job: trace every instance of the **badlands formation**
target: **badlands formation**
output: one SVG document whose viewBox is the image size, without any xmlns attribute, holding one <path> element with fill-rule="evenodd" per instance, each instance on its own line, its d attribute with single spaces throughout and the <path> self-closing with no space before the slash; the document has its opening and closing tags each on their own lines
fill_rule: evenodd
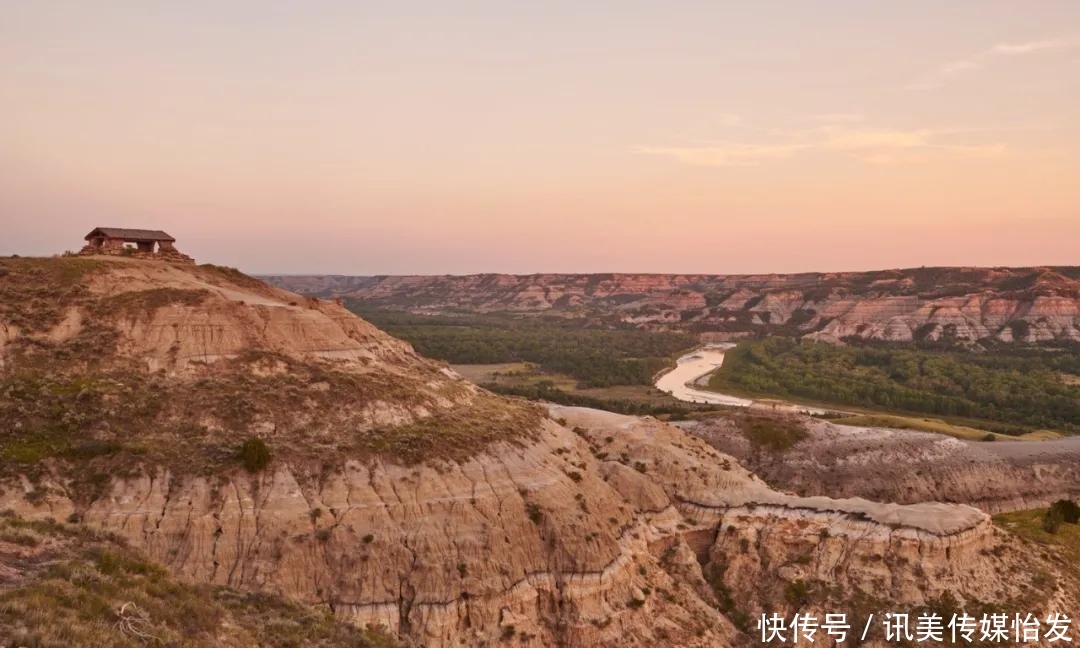
<svg viewBox="0 0 1080 648">
<path fill-rule="evenodd" d="M 790 414 L 790 418 L 805 429 L 808 437 L 783 452 L 766 452 L 754 447 L 731 419 L 723 418 L 678 423 L 680 428 L 706 441 L 719 450 L 730 455 L 775 487 L 805 495 L 830 495 L 836 497 L 857 497 L 900 503 L 931 501 L 965 503 L 992 514 L 1047 506 L 1060 499 L 1080 499 L 1080 436 L 1041 441 L 999 440 L 992 443 L 962 440 L 939 434 L 907 430 L 847 426 L 804 415 Z"/>
<path fill-rule="evenodd" d="M 960 341 L 1021 341 L 1080 340 L 1080 267 L 1042 268 L 923 268 L 869 272 L 748 275 L 561 274 L 434 276 L 267 276 L 268 281 L 290 290 L 327 297 L 347 297 L 375 306 L 407 310 L 416 313 L 481 312 L 553 313 L 604 318 L 645 327 L 678 329 L 710 334 L 720 340 L 762 331 L 801 335 L 833 342 L 853 335 L 869 339 L 897 341 L 953 339 Z"/>
<path fill-rule="evenodd" d="M 0 259 L 0 509 L 27 521 L 51 519 L 110 533 L 187 583 L 267 593 L 320 609 L 357 626 L 380 625 L 418 646 L 732 646 L 753 644 L 754 621 L 762 612 L 878 613 L 955 607 L 1079 615 L 1075 577 L 1057 558 L 997 529 L 984 511 L 963 504 L 877 503 L 856 497 L 800 496 L 776 490 L 710 444 L 667 423 L 586 409 L 538 406 L 489 394 L 357 318 L 333 301 L 301 297 L 227 269 L 118 258 Z M 0 538 L 0 589 L 18 590 L 18 548 Z"/>
</svg>

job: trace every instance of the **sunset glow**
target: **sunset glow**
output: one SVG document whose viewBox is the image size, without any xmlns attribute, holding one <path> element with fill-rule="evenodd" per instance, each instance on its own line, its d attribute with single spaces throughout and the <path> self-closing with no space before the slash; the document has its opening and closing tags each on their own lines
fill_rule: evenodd
<svg viewBox="0 0 1080 648">
<path fill-rule="evenodd" d="M 0 254 L 50 254 L 76 248 L 94 225 L 167 229 L 199 260 L 234 265 L 251 272 L 416 273 L 603 271 L 724 273 L 862 269 L 927 265 L 1075 265 L 1080 256 L 1080 4 L 1072 2 L 851 3 L 483 2 L 152 3 L 12 2 L 0 6 L 0 93 L 0 210 L 6 224 Z"/>
</svg>

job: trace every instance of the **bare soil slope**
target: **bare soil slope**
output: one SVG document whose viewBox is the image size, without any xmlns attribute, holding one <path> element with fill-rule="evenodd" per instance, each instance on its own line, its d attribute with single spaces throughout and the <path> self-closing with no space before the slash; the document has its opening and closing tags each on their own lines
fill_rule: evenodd
<svg viewBox="0 0 1080 648">
<path fill-rule="evenodd" d="M 735 457 L 774 487 L 807 495 L 829 494 L 835 497 L 858 497 L 902 503 L 934 501 L 966 503 L 991 513 L 1046 506 L 1059 499 L 1080 497 L 1080 437 L 1040 441 L 997 440 L 993 442 L 967 441 L 933 433 L 872 427 L 854 427 L 794 414 L 782 417 L 805 430 L 805 438 L 784 449 L 756 446 L 739 425 L 738 418 L 717 418 L 679 424 L 682 429 L 709 442 L 719 450 Z"/>
</svg>

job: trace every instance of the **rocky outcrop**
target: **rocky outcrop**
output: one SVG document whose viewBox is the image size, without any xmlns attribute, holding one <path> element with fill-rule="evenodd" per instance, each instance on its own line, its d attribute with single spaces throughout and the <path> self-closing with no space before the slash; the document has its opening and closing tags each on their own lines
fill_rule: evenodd
<svg viewBox="0 0 1080 648">
<path fill-rule="evenodd" d="M 706 595 L 741 625 L 763 613 L 844 611 L 849 614 L 907 610 L 954 600 L 994 602 L 1003 608 L 1022 603 L 1034 610 L 1059 605 L 1076 610 L 1076 602 L 1066 594 L 1076 578 L 1072 572 L 1050 591 L 1039 584 L 1038 569 L 1061 573 L 1060 567 L 1032 563 L 1031 551 L 993 527 L 988 516 L 970 507 L 932 503 L 908 506 L 875 503 L 860 498 L 802 497 L 774 491 L 723 453 L 713 453 L 663 423 L 571 408 L 553 408 L 590 441 L 597 456 L 614 457 L 633 466 L 638 485 L 649 481 L 663 489 L 682 516 L 685 528 L 657 543 L 669 569 L 690 583 L 708 582 L 712 595 Z M 620 490 L 643 504 L 656 505 L 656 493 L 641 486 Z M 678 556 L 687 550 L 697 555 L 701 569 L 690 575 Z"/>
<path fill-rule="evenodd" d="M 49 495 L 32 503 L 19 491 L 5 491 L 0 505 L 27 517 L 72 515 L 97 528 L 116 533 L 185 580 L 269 592 L 328 608 L 358 625 L 383 625 L 425 646 L 492 645 L 505 641 L 528 646 L 680 645 L 729 646 L 740 632 L 728 620 L 786 607 L 783 586 L 796 580 L 841 585 L 847 593 L 871 593 L 897 605 L 920 605 L 946 591 L 981 598 L 1006 585 L 983 553 L 1001 544 L 984 514 L 968 507 L 943 505 L 881 505 L 858 499 L 804 498 L 774 491 L 724 454 L 666 424 L 577 408 L 553 408 L 553 415 L 578 432 L 551 421 L 533 445 L 496 447 L 466 462 L 437 462 L 410 468 L 383 462 L 349 463 L 322 475 L 289 465 L 252 478 L 241 473 L 215 478 L 180 478 L 164 472 L 114 481 L 104 497 L 78 506 L 59 474 Z M 716 587 L 740 592 L 738 608 L 719 613 Z M 835 594 L 836 604 L 851 604 L 849 594 Z"/>
<path fill-rule="evenodd" d="M 1080 439 L 1069 437 L 1057 440 L 1029 441 L 965 441 L 939 434 L 906 430 L 847 426 L 793 413 L 803 424 L 808 436 L 782 453 L 755 448 L 734 423 L 722 418 L 678 424 L 686 431 L 705 440 L 724 453 L 730 454 L 774 487 L 810 496 L 827 494 L 836 497 L 862 497 L 877 501 L 912 503 L 931 501 L 965 503 L 993 513 L 1046 506 L 1059 499 L 1080 497 Z"/>
<path fill-rule="evenodd" d="M 789 275 L 696 275 L 574 274 L 352 277 L 344 276 L 267 276 L 276 285 L 313 295 L 351 298 L 373 305 L 421 313 L 498 312 L 536 313 L 551 310 L 570 315 L 607 315 L 635 325 L 690 330 L 705 334 L 732 334 L 759 331 L 791 333 L 834 342 L 850 336 L 893 341 L 931 340 L 1026 342 L 1080 340 L 1080 271 L 1076 268 L 923 268 L 856 273 L 809 273 Z"/>
<path fill-rule="evenodd" d="M 847 592 L 873 593 L 898 605 L 919 605 L 946 591 L 978 598 L 1004 585 L 982 553 L 1000 544 L 985 515 L 968 507 L 931 504 L 916 506 L 881 505 L 858 499 L 805 498 L 776 492 L 725 455 L 669 425 L 585 409 L 553 408 L 552 414 L 578 433 L 550 421 L 534 445 L 496 447 L 466 462 L 441 462 L 409 468 L 383 462 L 347 464 L 324 475 L 288 465 L 254 478 L 240 473 L 215 479 L 175 477 L 163 472 L 114 482 L 104 497 L 79 506 L 59 475 L 49 495 L 31 504 L 19 490 L 6 491 L 0 505 L 28 517 L 72 515 L 124 538 L 186 580 L 271 592 L 326 607 L 355 623 L 384 625 L 427 646 L 491 645 L 510 635 L 518 645 L 641 645 L 662 640 L 674 645 L 731 645 L 738 632 L 717 609 L 717 586 L 743 593 L 733 617 L 786 607 L 783 586 L 796 580 L 842 584 Z"/>
</svg>

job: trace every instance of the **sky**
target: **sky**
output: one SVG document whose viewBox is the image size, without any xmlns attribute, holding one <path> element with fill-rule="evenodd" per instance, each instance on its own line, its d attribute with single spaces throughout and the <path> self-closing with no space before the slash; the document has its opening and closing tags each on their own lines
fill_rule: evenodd
<svg viewBox="0 0 1080 648">
<path fill-rule="evenodd" d="M 689 1 L 581 0 L 512 1 L 101 1 L 10 0 L 0 10 L 0 254 L 45 255 L 77 249 L 93 226 L 164 228 L 196 259 L 259 273 L 424 274 L 491 272 L 671 272 L 738 273 L 850 270 L 935 265 L 1080 265 L 1080 1 L 1057 1 Z"/>
</svg>

